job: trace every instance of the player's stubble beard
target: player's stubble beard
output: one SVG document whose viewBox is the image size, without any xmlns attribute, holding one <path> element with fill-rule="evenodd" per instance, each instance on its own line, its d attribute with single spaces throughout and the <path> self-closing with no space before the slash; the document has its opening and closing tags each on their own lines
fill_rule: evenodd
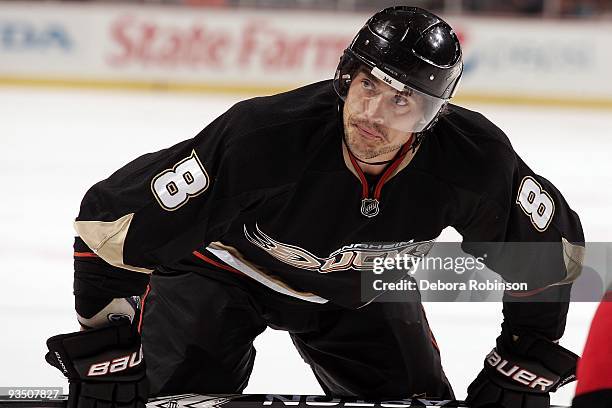
<svg viewBox="0 0 612 408">
<path fill-rule="evenodd" d="M 395 139 L 394 132 L 381 125 L 371 123 L 366 120 L 358 118 L 353 114 L 352 116 L 345 107 L 343 118 L 345 141 L 350 151 L 360 159 L 365 160 L 380 158 L 390 153 L 398 151 L 402 147 L 403 143 L 392 143 L 389 139 Z M 364 137 L 360 135 L 356 125 L 361 125 L 364 127 L 370 128 L 382 135 L 382 140 L 377 140 L 367 141 Z"/>
</svg>

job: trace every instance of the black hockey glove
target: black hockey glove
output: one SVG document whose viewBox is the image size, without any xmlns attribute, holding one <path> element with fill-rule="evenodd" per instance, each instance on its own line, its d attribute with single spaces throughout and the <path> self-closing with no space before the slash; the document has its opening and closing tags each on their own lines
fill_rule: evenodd
<svg viewBox="0 0 612 408">
<path fill-rule="evenodd" d="M 484 368 L 468 388 L 468 396 L 466 401 L 470 407 L 477 408 L 493 407 L 498 408 L 548 408 L 550 404 L 549 394 L 569 382 L 575 380 L 575 370 L 578 356 L 544 337 L 532 333 L 516 332 L 512 336 L 506 326 L 497 340 L 497 345 L 485 359 Z"/>
<path fill-rule="evenodd" d="M 147 400 L 148 392 L 148 384 L 145 377 L 145 366 L 141 349 L 140 336 L 127 319 L 122 320 L 107 327 L 54 336 L 47 340 L 48 352 L 45 357 L 47 362 L 62 371 L 69 381 L 69 396 L 67 408 L 144 408 Z"/>
</svg>

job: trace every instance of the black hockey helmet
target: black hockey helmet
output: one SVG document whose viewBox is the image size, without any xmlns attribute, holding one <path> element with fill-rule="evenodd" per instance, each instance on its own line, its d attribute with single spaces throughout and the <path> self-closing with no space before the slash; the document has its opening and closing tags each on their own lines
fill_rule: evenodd
<svg viewBox="0 0 612 408">
<path fill-rule="evenodd" d="M 463 71 L 462 53 L 459 41 L 452 28 L 444 21 L 436 15 L 418 7 L 396 6 L 387 8 L 373 15 L 360 30 L 342 56 L 335 75 L 334 88 L 341 99 L 345 101 L 352 81 L 363 67 L 371 75 L 379 79 L 399 92 L 407 92 L 418 97 L 423 107 L 418 120 L 413 120 L 405 131 L 421 132 L 431 127 L 435 122 L 441 110 L 455 93 Z"/>
</svg>

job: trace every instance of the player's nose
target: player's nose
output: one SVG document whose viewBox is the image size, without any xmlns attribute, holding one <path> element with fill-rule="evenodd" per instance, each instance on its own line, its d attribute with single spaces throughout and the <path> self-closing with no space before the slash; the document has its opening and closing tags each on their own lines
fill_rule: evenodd
<svg viewBox="0 0 612 408">
<path fill-rule="evenodd" d="M 370 98 L 365 99 L 364 111 L 364 115 L 367 119 L 369 121 L 373 123 L 379 124 L 383 123 L 384 112 L 382 100 L 382 95 L 377 95 L 377 96 Z"/>
</svg>

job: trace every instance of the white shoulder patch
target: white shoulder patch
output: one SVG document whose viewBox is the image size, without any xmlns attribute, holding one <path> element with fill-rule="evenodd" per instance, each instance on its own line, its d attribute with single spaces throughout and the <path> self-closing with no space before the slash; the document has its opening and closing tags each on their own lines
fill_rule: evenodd
<svg viewBox="0 0 612 408">
<path fill-rule="evenodd" d="M 123 252 L 124 244 L 130 224 L 135 213 L 130 213 L 114 221 L 107 222 L 103 221 L 75 221 L 74 227 L 80 238 L 99 256 L 111 265 L 136 272 L 150 273 L 154 270 L 134 266 L 126 265 L 123 259 Z"/>
</svg>

